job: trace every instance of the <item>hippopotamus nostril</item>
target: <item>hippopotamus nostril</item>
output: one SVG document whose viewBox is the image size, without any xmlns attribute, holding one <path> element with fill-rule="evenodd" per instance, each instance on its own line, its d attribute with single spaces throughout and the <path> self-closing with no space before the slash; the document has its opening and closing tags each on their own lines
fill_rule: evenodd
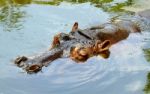
<svg viewBox="0 0 150 94">
<path fill-rule="evenodd" d="M 21 62 L 24 62 L 28 60 L 28 58 L 24 56 L 20 56 L 22 57 L 15 58 L 17 59 L 14 61 L 17 66 L 20 66 Z"/>
<path fill-rule="evenodd" d="M 40 65 L 36 64 L 29 66 L 26 68 L 27 73 L 31 74 L 32 73 L 36 73 L 40 71 L 42 69 Z"/>
</svg>

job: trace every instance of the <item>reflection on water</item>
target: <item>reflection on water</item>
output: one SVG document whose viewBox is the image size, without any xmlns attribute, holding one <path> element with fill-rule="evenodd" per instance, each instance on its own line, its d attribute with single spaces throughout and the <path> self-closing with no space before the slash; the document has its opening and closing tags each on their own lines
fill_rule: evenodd
<svg viewBox="0 0 150 94">
<path fill-rule="evenodd" d="M 150 92 L 150 73 L 148 73 L 147 76 L 147 81 L 145 86 L 144 89 L 145 94 L 149 94 Z"/>
<path fill-rule="evenodd" d="M 149 39 L 150 33 L 148 32 L 142 32 L 142 34 L 131 34 L 128 39 L 117 44 L 110 48 L 111 54 L 108 59 L 104 59 L 100 57 L 93 57 L 89 59 L 86 63 L 81 64 L 77 64 L 71 60 L 67 58 L 60 59 L 55 61 L 48 67 L 44 68 L 42 72 L 35 75 L 26 75 L 26 73 L 19 73 L 23 71 L 12 64 L 11 60 L 19 55 L 30 55 L 45 51 L 49 46 L 52 40 L 54 34 L 61 32 L 67 33 L 71 30 L 72 24 L 76 21 L 78 21 L 81 29 L 82 29 L 108 21 L 109 18 L 112 12 L 118 13 L 119 11 L 126 12 L 121 8 L 124 6 L 129 6 L 133 4 L 135 0 L 31 0 L 9 0 L 9 2 L 5 0 L 0 0 L 0 44 L 1 42 L 0 49 L 1 50 L 0 57 L 0 94 L 61 94 L 101 94 L 99 93 L 106 94 L 125 94 L 143 94 L 143 87 L 145 92 L 145 93 L 149 92 L 149 73 L 146 79 L 146 75 L 150 68 L 149 62 L 149 50 L 146 48 L 149 48 L 149 41 L 144 39 Z M 2 32 L 5 31 L 15 31 L 18 29 L 19 32 Z M 144 51 L 141 49 L 145 49 Z"/>
<path fill-rule="evenodd" d="M 93 5 L 95 5 L 97 7 L 101 8 L 105 11 L 114 12 L 121 11 L 119 12 L 124 11 L 126 10 L 122 9 L 122 7 L 132 5 L 133 4 L 133 0 L 48 0 L 42 1 L 44 0 L 40 1 L 42 0 L 33 0 L 33 3 L 40 4 L 45 4 L 54 5 L 58 5 L 62 2 L 64 1 L 72 3 L 76 3 L 76 4 L 89 2 Z"/>
<path fill-rule="evenodd" d="M 33 1 L 31 0 L 12 0 L 12 3 L 19 4 L 29 4 Z"/>
<path fill-rule="evenodd" d="M 4 1 L 6 1 L 4 5 L 0 7 L 0 24 L 4 25 L 3 26 L 3 30 L 6 31 L 11 31 L 13 29 L 18 29 L 18 30 L 22 28 L 22 22 L 25 15 L 25 12 L 19 9 L 21 8 L 19 6 L 15 6 L 6 0 Z"/>
<path fill-rule="evenodd" d="M 145 94 L 149 94 L 150 92 L 150 71 L 147 75 L 147 80 L 146 84 L 144 88 Z M 150 61 L 150 49 L 144 49 L 145 57 L 146 58 L 149 63 Z"/>
<path fill-rule="evenodd" d="M 149 63 L 150 61 L 150 49 L 144 49 L 145 57 L 146 58 Z"/>
<path fill-rule="evenodd" d="M 31 4 L 31 3 L 35 4 L 39 4 L 54 5 L 60 5 L 60 3 L 65 1 L 68 2 L 75 4 L 89 2 L 93 5 L 95 5 L 97 7 L 101 8 L 105 11 L 110 12 L 121 12 L 125 11 L 122 7 L 131 5 L 133 4 L 133 0 L 122 0 L 124 1 L 120 0 L 68 0 L 70 1 L 66 0 L 7 0 L 9 1 L 5 0 L 0 0 L 0 22 L 4 27 L 4 31 L 12 31 L 14 30 L 23 28 L 23 25 L 22 24 L 24 20 L 25 15 L 26 17 L 26 12 L 19 7 L 21 7 L 27 4 Z"/>
<path fill-rule="evenodd" d="M 0 0 L 0 7 L 3 6 L 7 5 L 6 4 L 6 1 L 4 0 Z"/>
<path fill-rule="evenodd" d="M 124 9 L 129 10 L 135 11 L 135 12 L 144 10 L 149 9 L 150 9 L 149 2 L 150 4 L 150 0 L 134 0 L 134 2 L 129 8 L 128 6 L 124 7 Z"/>
</svg>

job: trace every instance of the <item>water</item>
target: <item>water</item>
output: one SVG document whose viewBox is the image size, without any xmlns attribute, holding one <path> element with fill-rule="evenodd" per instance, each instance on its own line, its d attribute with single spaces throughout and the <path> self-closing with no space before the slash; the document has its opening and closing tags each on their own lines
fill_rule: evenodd
<svg viewBox="0 0 150 94">
<path fill-rule="evenodd" d="M 64 58 L 56 60 L 49 66 L 43 69 L 40 73 L 32 75 L 27 74 L 22 70 L 17 67 L 13 64 L 13 60 L 20 55 L 27 55 L 25 56 L 35 55 L 39 53 L 47 50 L 50 46 L 53 36 L 59 32 L 63 32 L 67 33 L 71 30 L 73 23 L 77 21 L 79 23 L 79 27 L 82 29 L 102 23 L 106 22 L 114 15 L 118 15 L 126 13 L 131 13 L 128 11 L 138 11 L 140 6 L 136 7 L 141 1 L 144 5 L 146 1 L 118 0 L 105 0 L 96 1 L 79 0 L 65 1 L 55 0 L 57 1 L 43 0 L 11 0 L 13 1 L 0 0 L 0 63 L 0 94 L 63 94 L 118 94 L 148 94 L 150 90 L 149 86 L 150 84 L 149 70 L 150 70 L 149 60 L 150 52 L 149 53 L 150 45 L 150 35 L 149 31 L 143 31 L 142 34 L 131 34 L 128 39 L 120 42 L 112 46 L 110 50 L 111 54 L 108 59 L 104 59 L 98 56 L 90 58 L 87 62 L 82 64 L 78 64 L 68 58 Z M 140 9 L 144 10 L 143 5 Z"/>
</svg>

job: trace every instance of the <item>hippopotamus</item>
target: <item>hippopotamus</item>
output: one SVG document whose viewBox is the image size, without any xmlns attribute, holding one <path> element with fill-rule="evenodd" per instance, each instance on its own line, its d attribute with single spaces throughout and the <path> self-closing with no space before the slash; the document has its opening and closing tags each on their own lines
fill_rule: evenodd
<svg viewBox="0 0 150 94">
<path fill-rule="evenodd" d="M 114 44 L 122 40 L 126 39 L 129 35 L 131 33 L 140 33 L 142 30 L 144 25 L 147 20 L 145 16 L 143 18 L 140 13 L 144 14 L 146 12 L 139 12 L 139 15 L 135 14 L 137 15 L 133 17 L 130 18 L 132 19 L 125 19 L 119 18 L 115 20 L 95 26 L 93 26 L 89 28 L 83 29 L 79 29 L 78 22 L 75 22 L 70 33 L 66 34 L 67 33 L 60 33 L 54 36 L 54 37 L 53 41 L 49 50 L 41 54 L 34 56 L 30 57 L 22 56 L 16 58 L 14 62 L 17 66 L 22 68 L 28 73 L 35 73 L 39 72 L 42 68 L 43 66 L 47 66 L 53 61 L 59 58 L 63 58 L 66 57 L 70 58 L 76 62 L 78 63 L 82 63 L 86 61 L 90 57 L 99 55 L 103 57 L 104 58 L 108 58 L 110 54 L 109 48 Z"/>
</svg>

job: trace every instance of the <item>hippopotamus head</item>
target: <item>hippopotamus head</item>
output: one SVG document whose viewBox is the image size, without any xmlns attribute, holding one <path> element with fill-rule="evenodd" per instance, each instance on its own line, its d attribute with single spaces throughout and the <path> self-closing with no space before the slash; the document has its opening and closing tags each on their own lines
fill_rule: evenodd
<svg viewBox="0 0 150 94">
<path fill-rule="evenodd" d="M 16 58 L 15 63 L 18 67 L 21 67 L 29 73 L 35 73 L 41 70 L 43 66 L 46 66 L 53 61 L 59 58 L 61 58 L 65 56 L 69 57 L 73 60 L 79 63 L 79 62 L 83 62 L 87 60 L 89 58 L 96 55 L 100 55 L 104 57 L 104 58 L 108 58 L 110 53 L 109 50 L 109 49 L 111 45 L 111 41 L 109 40 L 99 40 L 90 38 L 90 36 L 83 33 L 81 29 L 80 31 L 78 28 L 78 23 L 75 23 L 72 28 L 71 33 L 68 34 L 64 33 L 60 33 L 54 36 L 51 48 L 46 52 L 36 56 L 32 57 L 33 58 L 29 57 L 28 58 L 24 56 L 23 56 Z M 68 55 L 63 55 L 66 54 Z"/>
</svg>

